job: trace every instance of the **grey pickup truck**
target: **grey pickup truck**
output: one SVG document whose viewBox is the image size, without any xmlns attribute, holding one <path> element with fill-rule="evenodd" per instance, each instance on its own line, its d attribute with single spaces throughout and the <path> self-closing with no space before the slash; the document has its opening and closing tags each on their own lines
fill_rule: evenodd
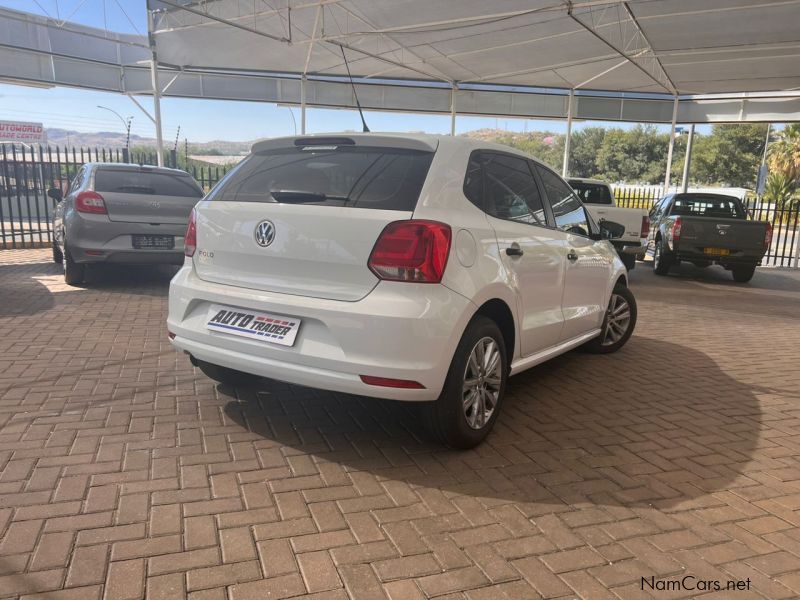
<svg viewBox="0 0 800 600">
<path fill-rule="evenodd" d="M 707 193 L 675 193 L 667 195 L 655 203 L 649 214 L 651 228 L 647 243 L 648 253 L 652 253 L 655 273 L 659 275 L 666 275 L 672 267 L 685 260 L 700 268 L 718 264 L 731 271 L 735 282 L 747 282 L 753 277 L 755 269 L 770 246 L 772 235 L 772 226 L 769 222 L 748 220 L 746 211 L 738 197 Z"/>
</svg>

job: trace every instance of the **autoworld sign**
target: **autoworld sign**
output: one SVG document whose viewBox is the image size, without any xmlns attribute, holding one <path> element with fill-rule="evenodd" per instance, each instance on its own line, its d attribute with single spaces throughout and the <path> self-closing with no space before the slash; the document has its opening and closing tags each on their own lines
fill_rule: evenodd
<svg viewBox="0 0 800 600">
<path fill-rule="evenodd" d="M 45 130 L 41 123 L 10 121 L 0 120 L 0 141 L 12 142 L 41 143 L 45 141 Z"/>
</svg>

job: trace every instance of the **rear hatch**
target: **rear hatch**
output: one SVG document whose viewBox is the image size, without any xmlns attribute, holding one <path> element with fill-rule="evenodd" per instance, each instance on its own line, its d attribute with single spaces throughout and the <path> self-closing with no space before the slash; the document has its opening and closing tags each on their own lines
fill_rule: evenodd
<svg viewBox="0 0 800 600">
<path fill-rule="evenodd" d="M 369 256 L 381 232 L 391 222 L 411 218 L 428 172 L 437 142 L 377 135 L 356 135 L 346 138 L 308 138 L 273 140 L 254 145 L 253 153 L 216 187 L 197 208 L 197 252 L 193 259 L 198 277 L 207 281 L 259 290 L 348 301 L 360 300 L 373 289 L 378 280 L 368 267 Z"/>
<path fill-rule="evenodd" d="M 146 167 L 99 167 L 94 173 L 94 190 L 102 196 L 111 221 L 120 222 L 163 224 L 187 224 L 190 211 L 203 195 L 202 189 L 189 174 L 178 171 L 161 171 Z"/>
</svg>

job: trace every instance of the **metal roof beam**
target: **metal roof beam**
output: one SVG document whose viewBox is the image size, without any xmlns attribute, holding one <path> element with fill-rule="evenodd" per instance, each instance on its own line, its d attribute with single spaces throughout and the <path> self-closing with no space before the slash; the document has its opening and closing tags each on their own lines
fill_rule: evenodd
<svg viewBox="0 0 800 600">
<path fill-rule="evenodd" d="M 621 48 L 599 32 L 600 28 L 595 20 L 596 14 L 593 6 L 579 15 L 588 15 L 590 23 L 585 22 L 575 14 L 574 6 L 570 7 L 568 14 L 571 19 L 601 42 L 614 51 L 653 81 L 668 92 L 674 95 L 679 92 L 659 62 L 637 23 L 629 16 L 625 19 L 619 14 L 620 6 L 624 8 L 625 2 L 618 2 L 616 5 L 620 34 L 625 47 Z M 625 21 L 633 25 L 634 31 L 630 32 L 624 25 Z M 647 59 L 651 59 L 651 69 L 642 65 Z M 631 53 L 627 48 L 636 45 L 635 51 Z M 601 18 L 605 16 L 605 11 Z"/>
</svg>

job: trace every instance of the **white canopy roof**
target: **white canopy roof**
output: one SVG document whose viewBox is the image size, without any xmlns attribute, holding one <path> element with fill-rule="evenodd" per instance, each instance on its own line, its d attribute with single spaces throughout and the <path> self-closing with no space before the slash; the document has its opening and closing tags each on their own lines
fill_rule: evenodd
<svg viewBox="0 0 800 600">
<path fill-rule="evenodd" d="M 228 0 L 148 0 L 153 13 L 151 28 L 158 55 L 158 89 L 163 96 L 259 101 L 322 107 L 353 108 L 356 102 L 341 53 L 344 48 L 363 108 L 378 110 L 555 119 L 568 117 L 568 89 L 576 89 L 572 117 L 587 120 L 667 123 L 672 121 L 675 93 L 679 93 L 678 123 L 800 121 L 800 39 L 795 40 L 800 16 L 800 0 L 494 0 Z M 8 9 L 0 9 L 0 81 L 30 85 L 58 85 L 142 95 L 152 94 L 150 41 L 147 36 L 122 34 Z"/>
<path fill-rule="evenodd" d="M 337 76 L 348 74 L 341 53 L 345 51 L 353 77 L 370 79 L 383 78 L 554 88 L 674 94 L 695 94 L 800 90 L 800 41 L 797 34 L 800 21 L 800 0 L 510 0 L 272 0 L 148 0 L 157 17 L 153 27 L 161 62 L 180 67 L 228 69 Z"/>
</svg>

